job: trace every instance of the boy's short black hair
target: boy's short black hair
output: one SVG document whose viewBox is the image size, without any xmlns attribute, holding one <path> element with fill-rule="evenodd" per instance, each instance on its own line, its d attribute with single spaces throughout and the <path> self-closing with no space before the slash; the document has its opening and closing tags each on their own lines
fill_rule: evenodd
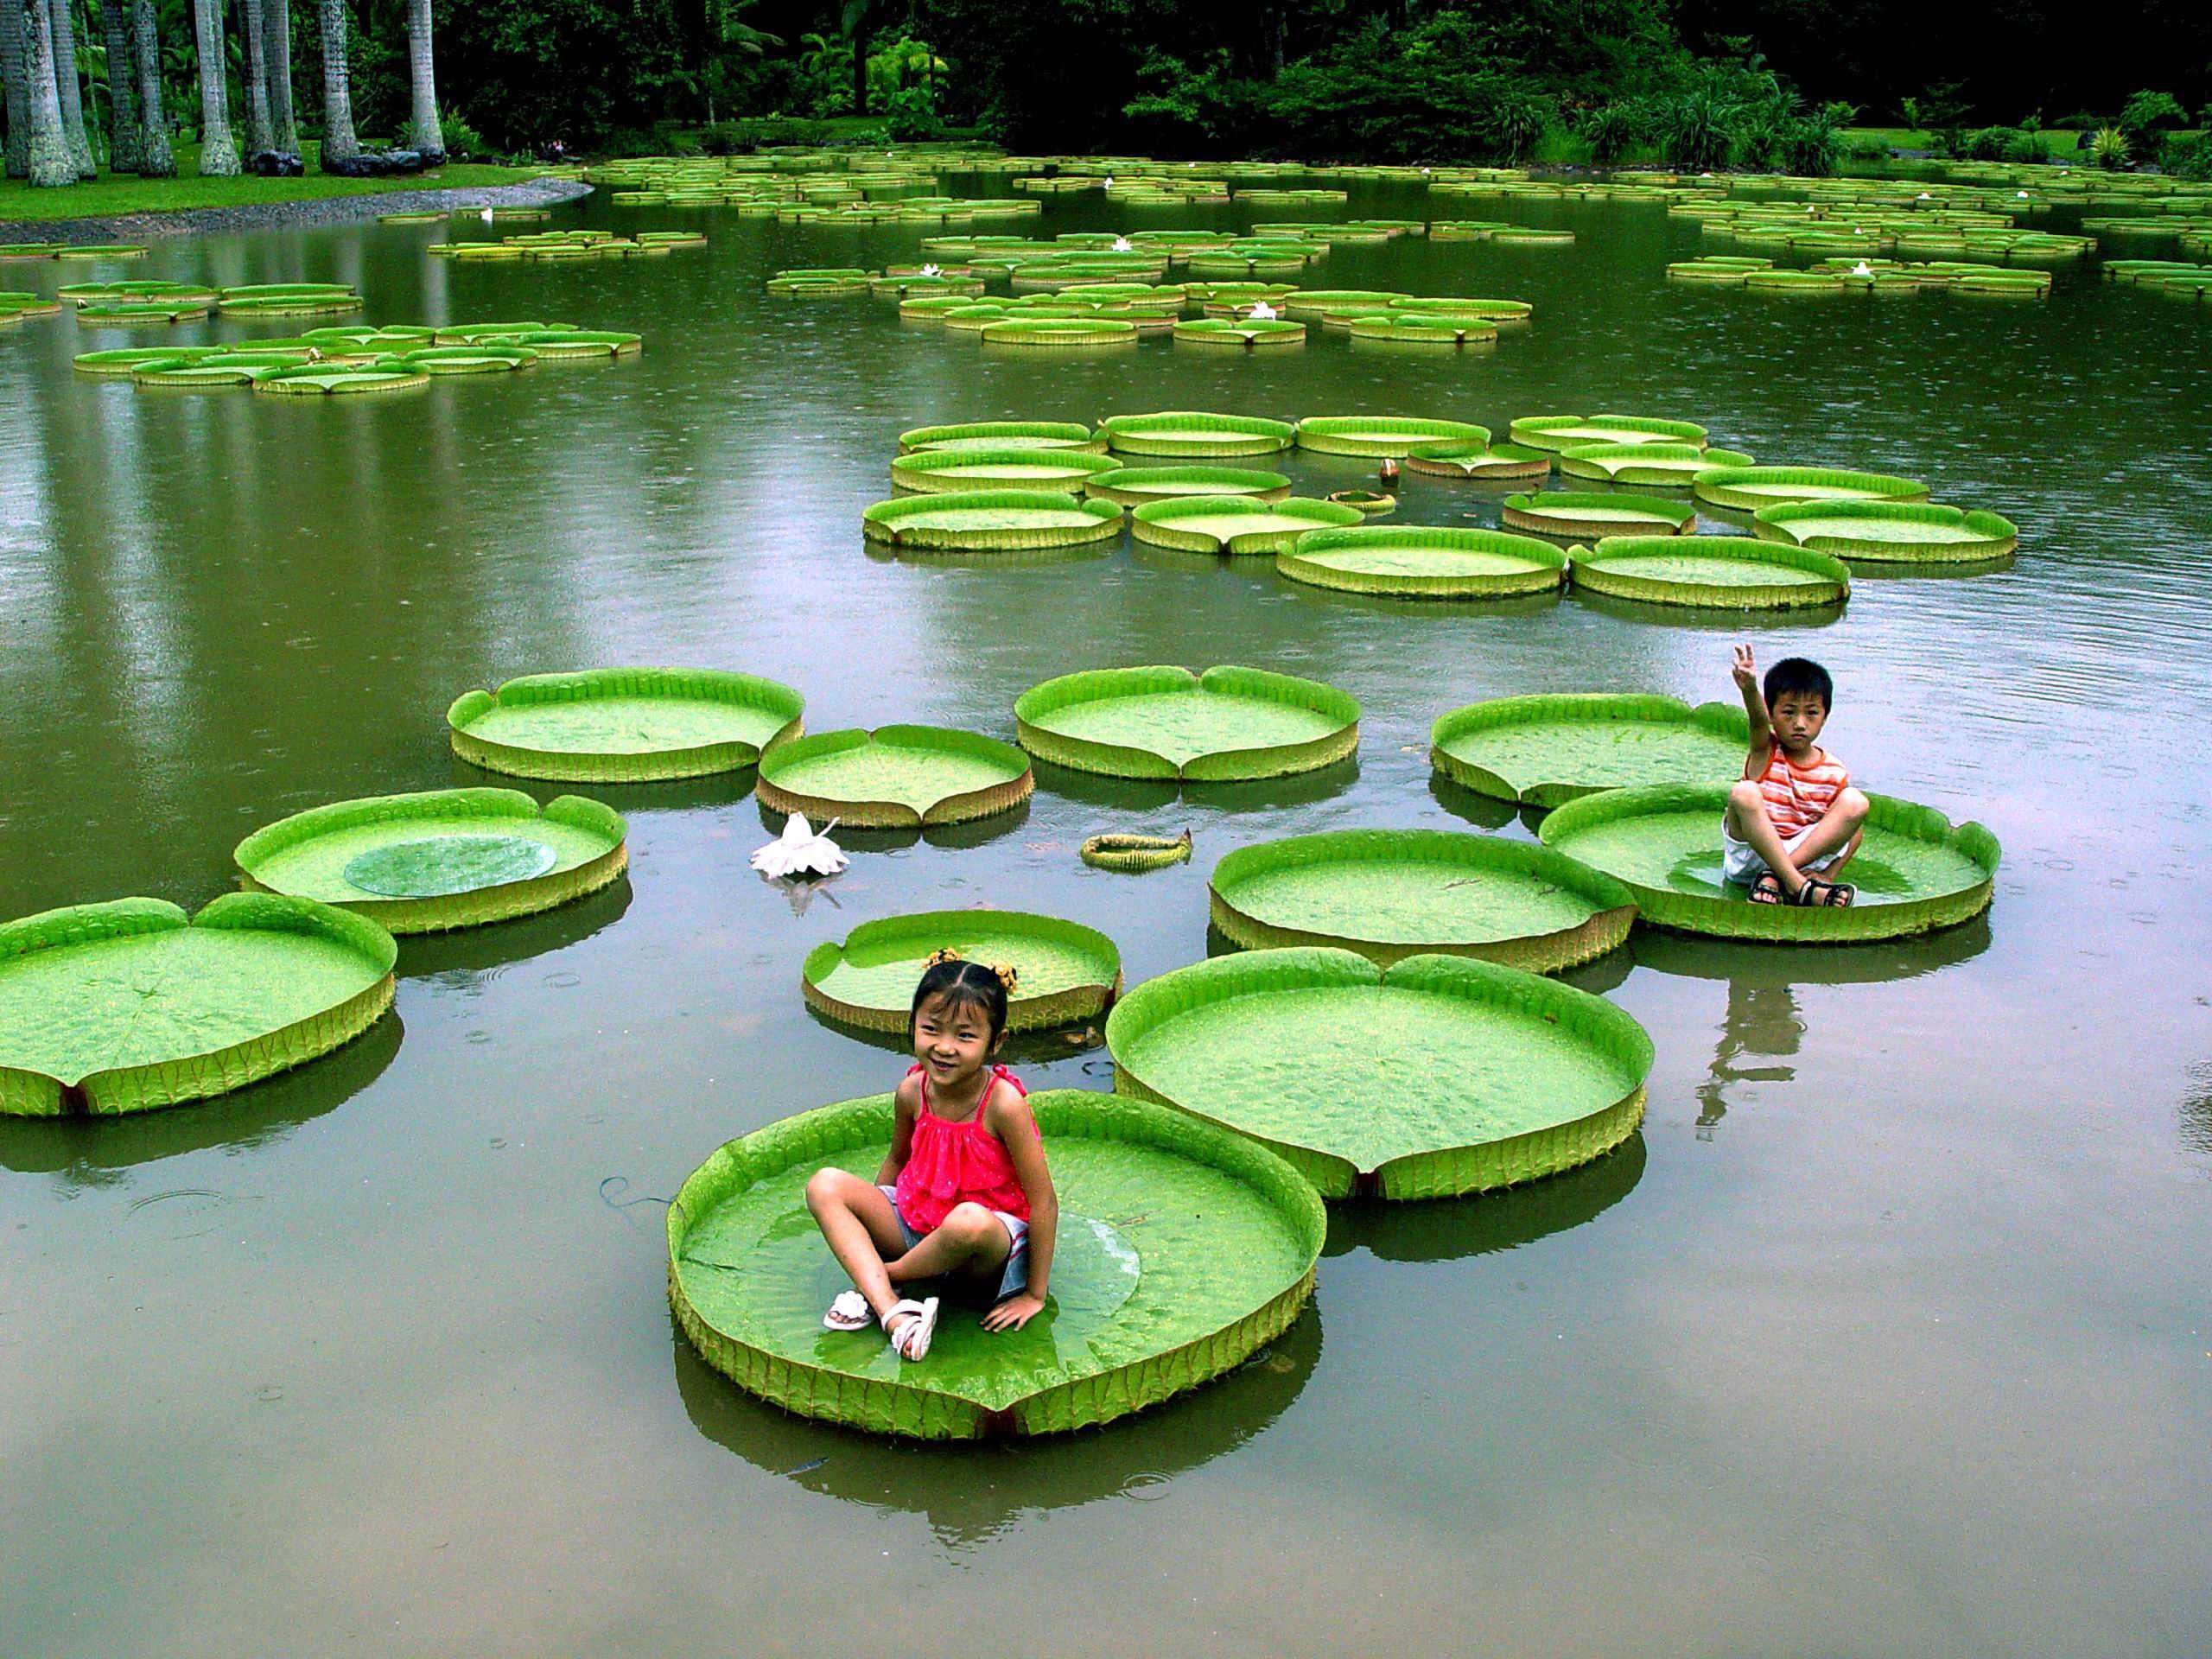
<svg viewBox="0 0 2212 1659">
<path fill-rule="evenodd" d="M 1764 696 L 1770 709 L 1782 695 L 1793 692 L 1817 694 L 1825 711 L 1833 709 L 1833 683 L 1831 675 L 1820 664 L 1808 658 L 1794 657 L 1778 660 L 1769 668 L 1764 680 Z"/>
</svg>

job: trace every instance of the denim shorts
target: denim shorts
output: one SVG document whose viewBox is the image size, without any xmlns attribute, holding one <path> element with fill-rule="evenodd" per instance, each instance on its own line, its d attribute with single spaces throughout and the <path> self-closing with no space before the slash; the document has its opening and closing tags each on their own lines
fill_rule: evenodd
<svg viewBox="0 0 2212 1659">
<path fill-rule="evenodd" d="M 1029 1221 L 1005 1211 L 995 1210 L 991 1212 L 1007 1231 L 1012 1244 L 994 1299 L 1001 1301 L 1027 1289 L 1027 1281 Z M 892 1203 L 893 1211 L 908 1250 L 916 1246 L 927 1235 L 912 1227 L 898 1210 L 895 1187 L 883 1185 L 878 1188 Z"/>
</svg>

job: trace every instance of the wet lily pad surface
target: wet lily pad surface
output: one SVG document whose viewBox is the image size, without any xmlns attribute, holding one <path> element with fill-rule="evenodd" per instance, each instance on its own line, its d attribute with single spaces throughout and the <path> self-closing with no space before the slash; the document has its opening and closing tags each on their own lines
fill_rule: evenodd
<svg viewBox="0 0 2212 1659">
<path fill-rule="evenodd" d="M 1322 750 L 1355 743 L 1358 706 L 1344 694 L 1320 683 L 1224 666 L 1197 676 L 1174 666 L 1090 671 L 1043 683 L 1018 699 L 1016 711 L 1025 747 L 1064 764 L 1124 775 L 1263 776 L 1307 769 L 1338 757 Z M 1224 771 L 1193 766 L 1211 760 Z"/>
<path fill-rule="evenodd" d="M 474 735 L 514 747 L 569 753 L 640 753 L 735 741 L 760 747 L 786 723 L 779 712 L 697 697 L 614 696 L 579 702 L 504 706 L 490 709 L 469 721 L 468 729 Z"/>
<path fill-rule="evenodd" d="M 991 910 L 954 910 L 893 917 L 861 925 L 843 943 L 824 943 L 809 954 L 802 972 L 811 1001 L 826 1013 L 876 1029 L 905 1031 L 916 988 L 934 951 L 950 948 L 966 959 L 1015 969 L 1017 979 L 1009 1002 L 1008 1029 L 1030 1029 L 1100 1014 L 1119 984 L 1122 962 L 1111 941 L 1095 931 L 1052 917 Z"/>
<path fill-rule="evenodd" d="M 1485 792 L 1547 805 L 1596 790 L 1672 782 L 1729 780 L 1740 774 L 1748 740 L 1739 712 L 1718 703 L 1697 711 L 1671 698 L 1535 696 L 1471 706 L 1440 721 L 1434 740 L 1441 764 L 1459 763 L 1453 775 Z"/>
<path fill-rule="evenodd" d="M 1119 1003 L 1108 1027 L 1120 1090 L 1155 1096 L 1287 1150 L 1328 1197 L 1351 1191 L 1353 1179 L 1407 1160 L 1400 1181 L 1382 1180 L 1386 1195 L 1427 1196 L 1498 1184 L 1478 1148 L 1600 1117 L 1638 1096 L 1651 1050 L 1629 1017 L 1599 999 L 1535 976 L 1463 957 L 1418 955 L 1385 970 L 1346 950 L 1290 948 L 1219 958 L 1147 982 Z"/>
<path fill-rule="evenodd" d="M 341 872 L 344 881 L 359 891 L 379 896 L 413 898 L 446 896 L 497 884 L 530 880 L 552 870 L 561 855 L 554 847 L 528 836 L 461 832 L 371 846 L 346 861 Z"/>
</svg>

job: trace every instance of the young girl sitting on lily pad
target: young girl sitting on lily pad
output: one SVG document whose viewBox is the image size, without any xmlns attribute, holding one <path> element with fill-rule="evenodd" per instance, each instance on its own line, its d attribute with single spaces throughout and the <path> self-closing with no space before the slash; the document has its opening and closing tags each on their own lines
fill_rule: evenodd
<svg viewBox="0 0 2212 1659">
<path fill-rule="evenodd" d="M 805 1199 L 833 1254 L 856 1287 L 836 1297 L 822 1321 L 831 1331 L 855 1331 L 878 1321 L 902 1360 L 920 1361 L 928 1352 L 938 1319 L 940 1295 L 912 1300 L 906 1289 L 935 1286 L 958 1298 L 989 1303 L 982 1325 L 991 1332 L 1018 1330 L 1044 1308 L 1057 1232 L 1057 1198 L 1024 1088 L 1008 1070 L 992 1062 L 1004 1039 L 1014 974 L 940 952 L 931 958 L 914 994 L 909 1027 L 916 1059 L 898 1088 L 892 1144 L 873 1181 L 833 1167 L 819 1171 L 807 1181 Z"/>
</svg>

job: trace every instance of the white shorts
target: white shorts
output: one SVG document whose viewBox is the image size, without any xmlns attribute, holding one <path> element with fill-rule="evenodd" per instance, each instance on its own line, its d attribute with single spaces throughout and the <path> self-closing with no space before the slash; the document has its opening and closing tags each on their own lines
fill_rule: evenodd
<svg viewBox="0 0 2212 1659">
<path fill-rule="evenodd" d="M 1749 843 L 1738 840 L 1730 834 L 1724 817 L 1722 830 L 1723 854 L 1722 877 L 1725 883 L 1745 887 L 1751 886 L 1761 874 L 1768 872 L 1768 865 Z M 1835 864 L 1841 853 L 1841 849 L 1815 861 L 1808 868 L 1815 872 L 1825 872 Z M 1812 830 L 1811 827 L 1784 841 L 1783 846 L 1793 854 Z"/>
<path fill-rule="evenodd" d="M 1009 1234 L 1010 1249 L 995 1292 L 995 1299 L 1001 1301 L 1027 1289 L 1027 1281 L 1029 1221 L 1007 1212 L 993 1209 L 990 1212 L 1001 1222 Z M 914 1229 L 898 1211 L 895 1185 L 880 1185 L 878 1190 L 892 1201 L 893 1211 L 909 1250 L 915 1247 L 925 1235 Z"/>
</svg>

